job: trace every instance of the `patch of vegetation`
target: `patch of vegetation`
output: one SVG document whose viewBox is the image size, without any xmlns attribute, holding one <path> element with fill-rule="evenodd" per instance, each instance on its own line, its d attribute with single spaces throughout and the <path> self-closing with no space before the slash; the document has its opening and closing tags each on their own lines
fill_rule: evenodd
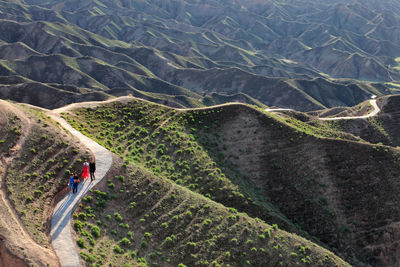
<svg viewBox="0 0 400 267">
<path fill-rule="evenodd" d="M 22 153 L 16 158 L 12 162 L 9 167 L 6 179 L 6 185 L 9 192 L 9 198 L 13 203 L 16 210 L 21 216 L 21 220 L 28 230 L 34 240 L 42 245 L 49 245 L 49 241 L 47 231 L 50 221 L 50 213 L 52 201 L 58 192 L 65 190 L 69 181 L 69 177 L 68 173 L 75 170 L 80 170 L 81 166 L 77 159 L 87 157 L 87 153 L 83 152 L 75 145 L 70 137 L 63 137 L 62 130 L 43 113 L 32 109 L 24 108 L 23 110 L 27 115 L 32 117 L 31 121 L 32 125 L 22 149 Z M 22 127 L 17 125 L 12 127 L 20 129 Z M 8 135 L 0 138 L 9 139 Z M 14 121 L 19 121 L 15 116 Z M 13 133 L 15 137 L 15 131 Z"/>
<path fill-rule="evenodd" d="M 305 260 L 316 266 L 325 264 L 325 255 L 330 255 L 328 265 L 346 266 L 344 262 L 326 250 L 294 234 L 290 234 L 258 219 L 254 219 L 231 208 L 227 208 L 184 187 L 177 185 L 169 180 L 155 175 L 131 163 L 125 168 L 121 167 L 123 163 L 116 158 L 110 175 L 116 174 L 125 176 L 124 183 L 117 179 L 114 190 L 109 188 L 106 180 L 101 181 L 96 190 L 91 190 L 87 197 L 92 197 L 92 203 L 83 202 L 75 212 L 73 224 L 80 227 L 74 227 L 78 234 L 80 243 L 87 246 L 80 246 L 81 257 L 88 262 L 88 255 L 92 255 L 93 265 L 107 265 L 111 263 L 119 266 L 145 263 L 151 266 L 202 266 L 217 265 L 243 266 L 247 264 L 254 266 L 278 266 L 281 261 L 285 265 L 303 265 Z M 99 218 L 108 217 L 99 227 L 101 234 L 92 245 L 90 233 Z M 115 197 L 107 199 L 105 209 L 92 204 L 103 200 L 103 195 L 114 195 Z M 80 222 L 78 215 L 84 211 L 88 215 L 85 223 Z M 128 227 L 121 227 L 120 216 L 129 223 Z M 128 203 L 135 203 L 135 209 Z M 146 223 L 141 223 L 140 219 L 145 219 Z"/>
<path fill-rule="evenodd" d="M 271 224 L 279 224 L 280 228 L 300 234 L 318 243 L 330 246 L 346 254 L 345 246 L 358 247 L 350 236 L 355 234 L 367 242 L 361 231 L 343 222 L 343 218 L 359 214 L 358 204 L 346 197 L 344 201 L 345 210 L 329 199 L 341 199 L 349 193 L 346 189 L 350 187 L 366 192 L 373 189 L 368 187 L 378 179 L 389 179 L 391 187 L 396 187 L 394 172 L 399 169 L 397 152 L 389 147 L 371 146 L 359 139 L 323 123 L 313 122 L 307 115 L 295 114 L 291 117 L 264 113 L 250 106 L 235 104 L 212 108 L 189 110 L 176 110 L 136 100 L 126 104 L 112 103 L 89 110 L 82 110 L 68 116 L 70 123 L 122 157 L 125 169 L 133 163 L 163 179 L 167 179 L 194 192 L 240 212 L 245 212 L 251 217 L 260 219 Z M 118 192 L 118 183 L 126 183 L 128 176 L 117 173 L 125 177 L 121 182 L 120 178 L 109 179 L 115 185 L 114 192 Z M 183 212 L 185 220 L 191 220 L 197 216 L 192 209 L 187 209 Z M 198 224 L 205 228 L 218 223 L 213 217 L 210 224 L 204 217 Z M 144 226 L 152 222 L 148 217 L 143 216 L 138 219 L 139 224 Z M 359 176 L 372 182 L 361 186 L 355 183 Z M 390 184 L 379 187 L 380 195 L 385 199 L 383 192 L 392 191 L 382 189 Z M 377 206 L 368 199 L 364 199 L 363 203 L 369 203 L 369 209 Z M 145 247 L 151 247 L 147 239 L 138 241 Z M 156 192 L 145 190 L 140 195 L 146 197 Z M 173 193 L 166 197 L 172 201 L 180 197 Z M 368 259 L 360 247 L 358 258 Z M 139 208 L 137 199 L 132 199 L 133 204 L 132 210 Z M 346 228 L 346 236 L 334 234 Z M 363 215 L 367 219 L 374 211 L 370 210 Z M 168 244 L 173 245 L 173 238 L 165 239 Z M 341 178 L 350 183 L 344 188 Z M 235 221 L 236 215 L 231 214 L 230 219 Z M 171 229 L 171 223 L 167 222 L 167 229 Z M 368 195 L 361 192 L 359 198 Z M 269 233 L 263 233 L 266 239 Z M 385 216 L 389 219 L 390 211 Z"/>
<path fill-rule="evenodd" d="M 237 171 L 223 160 L 226 156 L 217 151 L 223 141 L 219 133 L 221 124 L 218 119 L 224 117 L 227 111 L 223 108 L 217 109 L 207 109 L 196 111 L 180 112 L 166 107 L 139 101 L 133 101 L 125 105 L 118 103 L 114 103 L 93 109 L 80 109 L 75 116 L 66 116 L 70 124 L 109 149 L 123 157 L 126 163 L 134 163 L 144 167 L 156 175 L 166 178 L 225 205 L 235 207 L 240 210 L 259 216 L 265 219 L 273 217 L 273 222 L 289 225 L 289 221 L 277 211 L 275 207 L 254 191 L 251 184 L 243 181 L 244 174 Z M 107 184 L 111 189 L 115 187 L 115 182 L 111 181 Z M 124 177 L 118 176 L 114 178 L 123 182 Z"/>
</svg>

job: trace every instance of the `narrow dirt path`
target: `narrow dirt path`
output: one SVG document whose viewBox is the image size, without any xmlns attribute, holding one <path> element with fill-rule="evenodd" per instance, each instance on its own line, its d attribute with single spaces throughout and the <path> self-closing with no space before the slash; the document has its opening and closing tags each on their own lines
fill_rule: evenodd
<svg viewBox="0 0 400 267">
<path fill-rule="evenodd" d="M 72 238 L 71 229 L 71 216 L 75 206 L 82 197 L 106 175 L 112 164 L 112 157 L 111 152 L 101 146 L 91 139 L 85 136 L 68 124 L 65 120 L 60 117 L 60 113 L 68 110 L 68 109 L 76 107 L 74 104 L 63 108 L 51 111 L 47 114 L 53 119 L 58 122 L 67 130 L 80 140 L 93 154 L 96 160 L 96 180 L 92 182 L 88 179 L 84 182 L 79 184 L 78 193 L 76 194 L 69 193 L 62 198 L 58 203 L 55 208 L 52 216 L 50 233 L 52 245 L 60 261 L 60 266 L 65 267 L 72 267 L 81 266 L 81 262 L 80 257 L 77 251 L 75 243 Z"/>
<path fill-rule="evenodd" d="M 370 103 L 374 108 L 374 110 L 368 114 L 367 115 L 359 116 L 341 117 L 323 118 L 319 118 L 319 120 L 327 121 L 332 120 L 342 120 L 359 119 L 364 119 L 375 116 L 377 114 L 382 110 L 377 106 L 376 99 L 372 99 L 371 98 Z"/>
<path fill-rule="evenodd" d="M 359 116 L 338 117 L 323 118 L 319 118 L 317 119 L 325 121 L 338 120 L 344 120 L 359 119 L 363 119 L 367 118 L 372 117 L 378 114 L 381 110 L 378 106 L 376 102 L 376 99 L 372 99 L 369 101 L 372 106 L 373 106 L 374 110 L 368 114 L 367 115 Z M 264 109 L 264 111 L 270 112 L 289 111 L 293 111 L 293 109 L 279 108 L 274 108 L 270 109 Z"/>
<path fill-rule="evenodd" d="M 282 111 L 293 111 L 293 109 L 281 108 L 267 108 L 269 109 L 265 109 L 263 110 L 269 112 Z"/>
</svg>

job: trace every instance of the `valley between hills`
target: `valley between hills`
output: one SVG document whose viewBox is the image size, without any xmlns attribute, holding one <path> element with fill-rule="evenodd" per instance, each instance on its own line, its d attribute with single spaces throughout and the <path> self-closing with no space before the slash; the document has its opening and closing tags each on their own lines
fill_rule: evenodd
<svg viewBox="0 0 400 267">
<path fill-rule="evenodd" d="M 111 96 L 122 96 L 128 94 L 173 107 L 201 107 L 237 101 L 260 106 L 275 106 L 303 111 L 309 111 L 340 106 L 354 106 L 368 99 L 373 95 L 381 96 L 398 93 L 400 75 L 398 64 L 400 56 L 399 33 L 399 3 L 391 0 L 346 1 L 313 0 L 261 1 L 187 0 L 159 0 L 155 1 L 135 0 L 112 1 L 108 0 L 78 1 L 74 0 L 0 0 L 0 97 L 52 109 L 76 102 L 99 100 L 104 100 Z"/>
</svg>

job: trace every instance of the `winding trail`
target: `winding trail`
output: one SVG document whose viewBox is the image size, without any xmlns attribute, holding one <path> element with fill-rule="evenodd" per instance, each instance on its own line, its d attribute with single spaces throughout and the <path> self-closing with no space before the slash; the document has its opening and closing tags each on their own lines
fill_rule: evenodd
<svg viewBox="0 0 400 267">
<path fill-rule="evenodd" d="M 60 266 L 65 267 L 74 267 L 81 266 L 81 261 L 71 234 L 71 215 L 76 205 L 81 198 L 106 175 L 112 164 L 112 153 L 91 139 L 85 136 L 75 129 L 60 117 L 60 113 L 79 106 L 91 107 L 104 103 L 117 101 L 124 102 L 132 101 L 133 97 L 121 97 L 105 101 L 78 103 L 72 104 L 62 108 L 49 111 L 48 114 L 63 127 L 80 140 L 94 155 L 96 159 L 96 179 L 93 183 L 87 180 L 80 184 L 77 194 L 68 193 L 59 201 L 54 210 L 51 222 L 51 229 L 50 234 L 53 247 L 60 261 Z M 376 115 L 380 110 L 376 103 L 376 99 L 371 99 L 370 103 L 375 109 L 368 114 L 363 116 L 323 118 L 319 118 L 319 120 L 365 119 Z M 266 109 L 264 110 L 270 112 L 281 111 L 291 111 L 292 109 L 275 108 L 277 109 Z"/>
<path fill-rule="evenodd" d="M 80 140 L 93 154 L 96 160 L 96 180 L 92 182 L 88 179 L 79 184 L 77 195 L 70 192 L 63 197 L 57 204 L 52 215 L 50 236 L 52 245 L 60 261 L 60 266 L 65 267 L 74 267 L 81 266 L 81 261 L 71 234 L 71 216 L 75 206 L 82 197 L 106 175 L 112 164 L 112 155 L 109 151 L 91 139 L 85 136 L 68 124 L 65 120 L 60 117 L 60 113 L 66 111 L 75 105 L 71 105 L 48 112 L 48 115 L 58 122 L 67 130 Z"/>
<path fill-rule="evenodd" d="M 265 109 L 263 110 L 269 112 L 282 111 L 293 111 L 293 109 L 283 108 L 267 108 L 269 109 Z"/>
<path fill-rule="evenodd" d="M 367 118 L 372 117 L 378 114 L 381 110 L 378 106 L 376 102 L 376 99 L 372 99 L 368 101 L 370 102 L 370 103 L 374 108 L 374 110 L 369 113 L 369 114 L 361 116 L 357 116 L 339 117 L 319 118 L 318 119 L 323 121 L 342 120 L 362 119 L 366 119 Z M 270 112 L 281 111 L 293 111 L 293 109 L 277 108 L 275 109 L 265 109 L 264 111 Z"/>
<path fill-rule="evenodd" d="M 374 110 L 368 114 L 367 115 L 359 116 L 341 117 L 323 118 L 319 118 L 319 120 L 327 121 L 334 120 L 341 120 L 358 119 L 364 119 L 375 116 L 377 114 L 382 110 L 377 106 L 376 99 L 372 99 L 368 102 L 374 107 Z"/>
</svg>

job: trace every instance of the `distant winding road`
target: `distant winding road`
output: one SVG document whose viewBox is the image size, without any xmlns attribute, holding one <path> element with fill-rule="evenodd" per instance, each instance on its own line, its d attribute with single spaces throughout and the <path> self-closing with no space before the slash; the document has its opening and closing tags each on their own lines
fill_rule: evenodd
<svg viewBox="0 0 400 267">
<path fill-rule="evenodd" d="M 374 110 L 369 113 L 369 114 L 361 116 L 354 116 L 340 117 L 320 118 L 318 119 L 323 121 L 342 120 L 361 119 L 365 119 L 377 115 L 381 110 L 378 106 L 376 102 L 376 99 L 372 99 L 370 100 L 369 101 L 372 106 L 373 106 Z M 293 111 L 293 109 L 277 108 L 275 109 L 266 109 L 264 110 L 268 112 L 285 111 Z"/>
<path fill-rule="evenodd" d="M 323 118 L 319 118 L 319 120 L 327 121 L 332 120 L 341 120 L 358 119 L 365 119 L 371 117 L 372 117 L 378 114 L 381 110 L 378 106 L 376 102 L 376 99 L 372 99 L 368 102 L 374 107 L 374 110 L 368 114 L 367 115 L 359 116 L 341 117 Z"/>
<path fill-rule="evenodd" d="M 74 267 L 81 266 L 80 257 L 77 251 L 75 242 L 73 240 L 71 232 L 71 216 L 75 206 L 82 197 L 106 175 L 112 164 L 112 157 L 111 152 L 101 146 L 91 139 L 85 136 L 68 124 L 65 120 L 60 117 L 60 113 L 72 107 L 72 105 L 63 108 L 51 111 L 48 113 L 53 119 L 61 124 L 64 128 L 70 132 L 81 141 L 81 143 L 91 150 L 95 157 L 96 161 L 96 180 L 92 182 L 88 179 L 79 185 L 77 194 L 67 193 L 57 204 L 54 210 L 51 221 L 51 229 L 50 233 L 52 245 L 60 261 L 60 266 L 65 267 Z"/>
</svg>

